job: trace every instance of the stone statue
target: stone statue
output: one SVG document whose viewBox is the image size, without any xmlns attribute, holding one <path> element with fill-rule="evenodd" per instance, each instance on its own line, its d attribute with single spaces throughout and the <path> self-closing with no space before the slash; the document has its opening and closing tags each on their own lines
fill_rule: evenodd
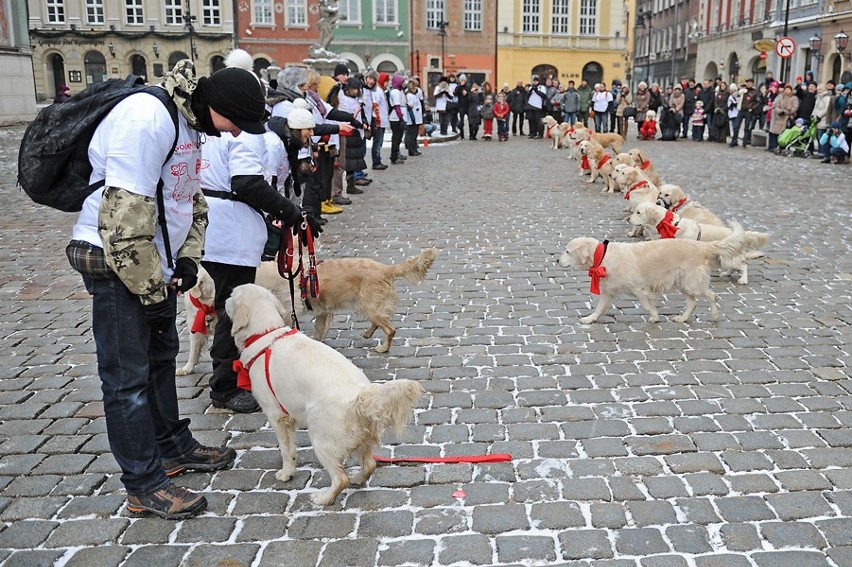
<svg viewBox="0 0 852 567">
<path fill-rule="evenodd" d="M 319 40 L 309 48 L 309 53 L 313 58 L 332 59 L 338 59 L 339 55 L 329 50 L 328 48 L 334 37 L 334 31 L 340 16 L 339 11 L 340 9 L 338 0 L 319 0 L 317 5 L 320 15 L 320 19 L 318 23 L 320 34 Z"/>
</svg>

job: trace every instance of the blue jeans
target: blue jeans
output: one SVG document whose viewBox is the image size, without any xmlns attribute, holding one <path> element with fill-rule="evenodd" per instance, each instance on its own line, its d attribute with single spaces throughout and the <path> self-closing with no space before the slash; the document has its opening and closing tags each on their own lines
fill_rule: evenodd
<svg viewBox="0 0 852 567">
<path fill-rule="evenodd" d="M 374 167 L 381 164 L 381 150 L 384 136 L 385 128 L 377 128 L 379 127 L 373 129 L 372 138 L 371 155 L 372 153 L 372 164 Z"/>
<path fill-rule="evenodd" d="M 497 127 L 498 135 L 502 137 L 508 137 L 508 120 L 504 118 L 505 119 L 497 119 Z"/>
<path fill-rule="evenodd" d="M 157 334 L 145 323 L 142 304 L 117 277 L 98 279 L 83 276 L 86 288 L 93 297 L 93 327 L 108 436 L 111 451 L 122 471 L 121 480 L 129 494 L 147 493 L 164 487 L 169 481 L 164 472 L 162 461 L 180 458 L 192 452 L 198 445 L 189 430 L 190 419 L 180 419 L 175 380 L 176 359 L 179 349 L 179 338 L 174 324 L 167 333 Z M 176 298 L 172 294 L 169 299 L 173 313 L 176 309 Z"/>
<path fill-rule="evenodd" d="M 595 112 L 594 119 L 595 127 L 595 131 L 599 133 L 606 133 L 607 131 L 606 127 L 608 118 L 608 114 L 605 112 Z"/>
<path fill-rule="evenodd" d="M 577 119 L 577 113 L 575 112 L 564 112 L 563 115 L 563 121 L 568 123 L 572 126 L 576 125 Z"/>
</svg>

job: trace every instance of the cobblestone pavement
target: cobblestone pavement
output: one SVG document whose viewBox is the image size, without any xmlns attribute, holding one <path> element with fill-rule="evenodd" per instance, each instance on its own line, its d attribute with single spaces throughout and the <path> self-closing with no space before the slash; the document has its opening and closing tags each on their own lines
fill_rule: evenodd
<svg viewBox="0 0 852 567">
<path fill-rule="evenodd" d="M 299 436 L 298 474 L 287 484 L 273 478 L 280 461 L 273 434 L 262 415 L 233 415 L 212 410 L 205 389 L 210 363 L 202 363 L 201 372 L 178 380 L 183 409 L 203 443 L 227 443 L 239 452 L 234 470 L 180 476 L 178 482 L 205 493 L 211 505 L 202 517 L 177 523 L 129 516 L 105 435 L 87 297 L 62 254 L 73 217 L 34 206 L 14 188 L 14 152 L 22 128 L 0 130 L 0 175 L 5 203 L 0 218 L 0 505 L 0 561 L 9 566 L 169 566 L 588 565 L 619 567 L 852 566 L 852 394 L 850 339 L 852 280 L 850 168 L 706 143 L 642 143 L 666 180 L 684 185 L 721 216 L 772 234 L 766 257 L 752 262 L 748 286 L 713 278 L 721 309 L 719 323 L 709 323 L 706 303 L 690 325 L 672 322 L 684 303 L 677 293 L 662 300 L 662 323 L 650 324 L 636 301 L 624 297 L 594 326 L 578 323 L 593 307 L 587 275 L 554 264 L 566 241 L 581 234 L 627 240 L 622 197 L 602 195 L 575 176 L 575 164 L 540 140 L 435 144 L 403 166 L 390 166 L 345 213 L 331 219 L 321 240 L 320 257 L 364 256 L 395 262 L 433 245 L 442 251 L 425 282 L 402 289 L 396 340 L 389 356 L 371 351 L 377 341 L 360 339 L 365 323 L 359 316 L 338 316 L 328 341 L 374 379 L 416 378 L 428 392 L 402 436 L 385 438 L 382 454 L 438 456 L 510 452 L 511 464 L 381 466 L 364 489 L 348 488 L 331 508 L 315 508 L 308 495 L 328 483 L 303 433 Z"/>
</svg>

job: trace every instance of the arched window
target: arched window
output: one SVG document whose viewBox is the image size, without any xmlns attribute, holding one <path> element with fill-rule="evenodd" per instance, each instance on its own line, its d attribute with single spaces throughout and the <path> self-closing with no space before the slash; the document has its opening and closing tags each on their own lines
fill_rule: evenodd
<svg viewBox="0 0 852 567">
<path fill-rule="evenodd" d="M 383 61 L 378 65 L 377 70 L 379 72 L 384 72 L 390 74 L 396 73 L 398 70 L 397 66 L 393 62 L 389 61 Z"/>
<path fill-rule="evenodd" d="M 131 58 L 130 62 L 131 64 L 131 70 L 132 74 L 140 77 L 147 82 L 147 63 L 143 55 L 138 54 L 134 54 Z"/>
<path fill-rule="evenodd" d="M 68 84 L 65 75 L 64 61 L 61 55 L 56 53 L 49 56 L 48 60 L 48 64 L 52 74 L 54 90 L 54 97 L 58 92 L 59 87 Z"/>
<path fill-rule="evenodd" d="M 531 72 L 531 76 L 536 74 L 539 78 L 542 85 L 547 78 L 558 78 L 558 69 L 552 65 L 548 64 L 541 64 L 534 67 Z"/>
<path fill-rule="evenodd" d="M 181 51 L 176 51 L 171 53 L 168 59 L 168 67 L 167 71 L 172 71 L 177 62 L 184 59 L 189 59 L 189 56 L 185 53 Z"/>
<path fill-rule="evenodd" d="M 105 81 L 106 79 L 106 64 L 104 55 L 98 51 L 90 51 L 85 54 L 84 62 L 87 84 L 89 85 Z"/>
<path fill-rule="evenodd" d="M 263 57 L 259 57 L 254 60 L 254 65 L 253 69 L 256 75 L 261 76 L 262 71 L 270 66 L 270 61 Z"/>
<path fill-rule="evenodd" d="M 604 78 L 603 69 L 599 63 L 595 62 L 588 62 L 583 68 L 581 78 L 591 85 L 602 82 Z"/>
<path fill-rule="evenodd" d="M 217 55 L 211 58 L 210 63 L 211 70 L 211 74 L 217 71 L 225 68 L 224 57 Z"/>
</svg>

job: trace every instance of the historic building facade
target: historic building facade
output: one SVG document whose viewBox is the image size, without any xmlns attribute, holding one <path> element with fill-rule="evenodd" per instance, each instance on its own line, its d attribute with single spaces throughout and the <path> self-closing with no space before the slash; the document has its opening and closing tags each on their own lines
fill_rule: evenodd
<svg viewBox="0 0 852 567">
<path fill-rule="evenodd" d="M 471 82 L 495 81 L 497 65 L 496 34 L 497 2 L 485 0 L 411 0 L 411 25 L 410 62 L 408 66 L 414 74 L 420 75 L 431 89 L 442 75 L 465 72 Z"/>
<path fill-rule="evenodd" d="M 36 108 L 35 99 L 33 95 L 33 68 L 30 45 L 27 30 L 26 12 L 23 4 L 4 0 L 0 0 L 0 126 L 31 119 L 35 116 Z"/>
<path fill-rule="evenodd" d="M 696 64 L 698 53 L 698 41 L 702 34 L 699 18 L 701 9 L 708 0 L 638 0 L 634 25 L 633 63 L 634 67 L 633 82 L 646 81 L 649 85 L 655 82 L 663 87 L 679 82 L 683 78 L 691 79 L 696 78 Z"/>
<path fill-rule="evenodd" d="M 629 80 L 631 54 L 629 48 L 629 33 L 632 28 L 633 15 L 632 0 L 526 0 L 522 2 L 499 0 L 497 20 L 497 80 L 501 83 L 507 82 L 513 86 L 518 81 L 529 82 L 532 75 L 557 78 L 562 82 L 573 80 L 578 84 L 583 78 L 590 83 L 603 82 L 610 84 L 615 80 Z"/>
<path fill-rule="evenodd" d="M 408 69 L 409 11 L 409 0 L 340 0 L 340 19 L 331 46 L 333 50 L 349 61 L 350 68 L 354 71 L 370 68 L 390 73 Z"/>
<path fill-rule="evenodd" d="M 30 40 L 33 50 L 36 95 L 39 100 L 54 98 L 58 86 L 68 84 L 74 94 L 90 85 L 111 78 L 121 78 L 132 73 L 154 83 L 179 60 L 191 57 L 195 61 L 199 75 L 209 74 L 222 66 L 222 59 L 233 46 L 234 5 L 231 0 L 28 0 Z"/>
<path fill-rule="evenodd" d="M 255 58 L 255 69 L 259 71 L 269 66 L 280 67 L 291 65 L 304 65 L 304 61 L 308 56 L 308 48 L 320 39 L 318 24 L 320 17 L 315 7 L 316 2 L 310 2 L 314 9 L 310 9 L 308 0 L 234 0 L 237 8 L 236 27 L 237 43 L 239 47 L 249 52 Z"/>
</svg>

